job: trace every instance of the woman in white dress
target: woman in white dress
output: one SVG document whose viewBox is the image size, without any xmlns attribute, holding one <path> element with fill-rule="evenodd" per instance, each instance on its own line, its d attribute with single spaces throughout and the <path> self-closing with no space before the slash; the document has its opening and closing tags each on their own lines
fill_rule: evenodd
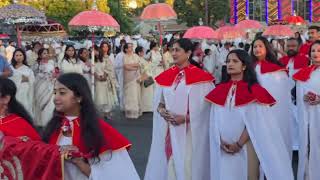
<svg viewBox="0 0 320 180">
<path fill-rule="evenodd" d="M 34 91 L 34 117 L 35 123 L 37 126 L 44 127 L 49 121 L 52 115 L 53 109 L 54 111 L 53 96 L 53 90 L 55 79 L 58 74 L 57 70 L 56 70 L 54 61 L 48 59 L 48 50 L 44 48 L 41 48 L 38 53 L 39 58 L 38 56 L 37 62 L 32 68 L 34 72 L 35 76 Z"/>
<path fill-rule="evenodd" d="M 165 67 L 165 62 L 163 61 L 161 53 L 160 53 L 158 44 L 156 42 L 152 41 L 150 44 L 150 58 L 152 63 L 153 75 L 155 77 L 157 76 L 164 71 Z"/>
<path fill-rule="evenodd" d="M 104 61 L 99 47 L 95 46 L 94 50 L 95 54 L 95 64 L 94 68 L 95 84 L 95 101 L 100 111 L 101 112 L 105 114 L 103 115 L 109 118 L 111 117 L 111 111 L 115 108 L 118 103 L 118 100 L 116 92 L 117 84 L 113 68 L 109 66 L 108 65 L 108 61 Z"/>
<path fill-rule="evenodd" d="M 90 86 L 91 84 L 91 63 L 89 57 L 90 57 L 89 55 L 89 51 L 85 48 L 80 48 L 78 52 L 78 57 L 81 61 L 82 68 L 83 72 L 83 75 L 86 79 Z"/>
<path fill-rule="evenodd" d="M 59 145 L 61 153 L 65 156 L 64 167 L 64 179 L 67 180 L 130 180 L 139 180 L 139 177 L 127 151 L 130 148 L 131 144 L 125 137 L 99 117 L 92 98 L 88 84 L 85 78 L 77 73 L 67 73 L 59 77 L 55 83 L 54 94 L 55 111 L 49 123 L 45 129 L 43 138 L 47 143 Z"/>
<path fill-rule="evenodd" d="M 33 115 L 33 93 L 34 82 L 35 78 L 32 69 L 28 66 L 25 52 L 21 49 L 16 49 L 13 54 L 13 57 L 11 61 L 12 65 L 11 67 L 13 72 L 13 75 L 9 78 L 14 81 L 17 87 L 17 91 L 16 96 L 17 100 L 22 104 L 32 117 Z"/>
<path fill-rule="evenodd" d="M 107 42 L 103 41 L 102 43 L 101 41 L 100 47 L 103 57 L 104 61 L 107 61 L 108 66 L 112 66 L 114 68 L 115 59 L 114 54 L 111 53 L 111 45 Z"/>
<path fill-rule="evenodd" d="M 76 55 L 76 51 L 73 45 L 67 45 L 65 50 L 65 54 L 63 59 L 62 60 L 58 65 L 61 74 L 65 73 L 74 72 L 76 73 L 83 74 L 83 67 L 80 60 L 78 59 Z"/>
<path fill-rule="evenodd" d="M 210 156 L 211 180 L 249 180 L 253 179 L 257 180 L 258 176 L 252 177 L 250 173 L 252 167 L 248 167 L 250 158 L 249 152 L 253 148 L 257 154 L 262 169 L 266 174 L 266 179 L 274 179 L 293 180 L 293 175 L 291 165 L 291 158 L 287 152 L 285 144 L 281 136 L 280 128 L 274 123 L 272 111 L 270 107 L 276 103 L 275 99 L 270 95 L 266 89 L 259 85 L 249 54 L 243 50 L 238 49 L 230 51 L 226 59 L 227 73 L 226 78 L 213 90 L 206 96 L 207 100 L 212 103 L 210 118 Z M 261 179 L 264 179 L 263 174 Z"/>
<path fill-rule="evenodd" d="M 125 115 L 127 118 L 136 119 L 141 115 L 140 101 L 141 95 L 141 89 L 139 80 L 140 78 L 140 59 L 138 55 L 134 53 L 133 48 L 133 44 L 129 43 L 127 43 L 124 47 L 125 54 L 124 59 L 124 105 Z"/>
<path fill-rule="evenodd" d="M 297 180 L 315 180 L 319 179 L 320 175 L 319 167 L 320 165 L 320 143 L 319 139 L 320 133 L 319 129 L 320 129 L 319 119 L 320 115 L 320 85 L 319 81 L 320 77 L 320 41 L 315 41 L 311 46 L 309 56 L 311 60 L 312 65 L 304 68 L 298 71 L 293 77 L 297 82 L 297 107 L 298 111 L 299 133 L 299 158 L 298 173 Z"/>
<path fill-rule="evenodd" d="M 143 47 L 139 46 L 135 49 L 135 53 L 139 56 L 139 63 L 141 68 L 140 70 L 141 76 L 140 80 L 141 88 L 141 111 L 142 113 L 147 112 L 152 112 L 153 110 L 153 98 L 154 84 L 151 84 L 149 85 L 144 82 L 150 81 L 150 77 L 153 80 L 151 68 L 151 62 L 144 59 L 144 52 Z"/>
<path fill-rule="evenodd" d="M 166 70 L 173 66 L 174 64 L 172 55 L 171 50 L 172 52 L 172 46 L 171 48 L 169 44 L 165 44 L 163 47 L 163 59 L 165 66 L 165 70 Z"/>
</svg>

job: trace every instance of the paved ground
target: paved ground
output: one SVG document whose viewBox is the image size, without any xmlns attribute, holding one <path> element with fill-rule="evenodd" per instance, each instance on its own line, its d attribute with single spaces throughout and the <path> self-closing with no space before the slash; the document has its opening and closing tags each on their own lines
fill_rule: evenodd
<svg viewBox="0 0 320 180">
<path fill-rule="evenodd" d="M 143 115 L 143 116 L 136 120 L 130 120 L 125 118 L 123 114 L 118 111 L 113 113 L 113 119 L 108 121 L 112 126 L 118 130 L 132 142 L 133 146 L 130 151 L 130 155 L 141 178 L 143 178 L 147 161 L 148 159 L 152 135 L 152 113 L 147 113 Z M 297 153 L 294 153 L 293 160 L 293 168 L 296 173 L 297 167 Z"/>
</svg>

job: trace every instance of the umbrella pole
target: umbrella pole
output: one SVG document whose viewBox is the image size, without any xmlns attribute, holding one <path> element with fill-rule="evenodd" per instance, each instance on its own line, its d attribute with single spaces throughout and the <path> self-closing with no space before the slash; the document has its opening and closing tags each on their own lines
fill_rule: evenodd
<svg viewBox="0 0 320 180">
<path fill-rule="evenodd" d="M 92 55 L 91 62 L 91 89 L 93 98 L 94 100 L 95 94 L 95 87 L 94 85 L 95 79 L 94 72 L 95 74 L 94 70 L 95 62 L 95 57 L 94 42 L 94 32 L 92 32 L 92 48 L 91 57 Z"/>
<path fill-rule="evenodd" d="M 17 42 L 18 40 L 17 44 L 18 42 L 18 47 L 21 48 L 21 36 L 19 26 L 17 23 L 16 27 L 17 37 Z"/>
</svg>

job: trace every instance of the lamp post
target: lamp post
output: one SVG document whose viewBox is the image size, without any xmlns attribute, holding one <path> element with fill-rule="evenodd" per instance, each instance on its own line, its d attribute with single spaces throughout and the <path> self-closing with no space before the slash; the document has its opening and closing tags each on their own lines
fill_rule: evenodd
<svg viewBox="0 0 320 180">
<path fill-rule="evenodd" d="M 205 0 L 205 25 L 208 25 L 209 24 L 208 19 L 208 15 L 209 17 L 208 12 L 208 0 Z"/>
</svg>

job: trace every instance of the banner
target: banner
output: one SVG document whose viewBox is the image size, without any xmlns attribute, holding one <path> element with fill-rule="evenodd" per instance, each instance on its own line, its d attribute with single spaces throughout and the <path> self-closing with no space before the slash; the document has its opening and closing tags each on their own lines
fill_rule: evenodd
<svg viewBox="0 0 320 180">
<path fill-rule="evenodd" d="M 319 22 L 320 20 L 320 0 L 312 0 L 311 5 L 313 7 L 309 8 L 312 9 L 312 13 L 311 18 L 312 18 L 312 22 Z"/>
<path fill-rule="evenodd" d="M 278 0 L 266 0 L 267 18 L 267 23 L 272 22 L 270 21 L 274 21 L 278 19 Z"/>
<path fill-rule="evenodd" d="M 293 15 L 292 4 L 292 0 L 278 0 L 279 8 L 278 7 L 279 11 L 279 19 L 285 19 L 290 16 Z"/>
<path fill-rule="evenodd" d="M 247 11 L 247 0 L 237 0 L 237 19 L 236 23 L 240 23 L 239 22 L 246 19 L 247 13 L 246 15 Z"/>
<path fill-rule="evenodd" d="M 235 24 L 235 15 L 236 11 L 235 10 L 235 6 L 234 5 L 237 0 L 229 0 L 230 4 L 230 22 L 231 24 Z"/>
</svg>

